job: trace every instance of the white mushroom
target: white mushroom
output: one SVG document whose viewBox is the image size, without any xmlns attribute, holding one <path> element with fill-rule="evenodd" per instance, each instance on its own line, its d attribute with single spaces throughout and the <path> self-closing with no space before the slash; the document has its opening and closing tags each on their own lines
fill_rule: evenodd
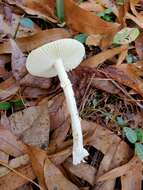
<svg viewBox="0 0 143 190">
<path fill-rule="evenodd" d="M 71 117 L 73 140 L 73 164 L 75 165 L 81 163 L 82 160 L 83 162 L 84 157 L 88 156 L 88 153 L 86 149 L 84 149 L 83 144 L 83 139 L 81 125 L 79 116 L 73 91 L 71 82 L 70 81 L 66 72 L 71 70 L 75 68 L 79 65 L 83 58 L 85 54 L 85 49 L 83 45 L 79 42 L 77 40 L 71 39 L 62 39 L 44 45 L 32 51 L 29 55 L 27 59 L 26 65 L 27 69 L 32 75 L 36 76 L 49 78 L 58 75 L 60 82 L 61 87 L 63 88 L 67 103 L 68 109 L 70 113 Z"/>
</svg>

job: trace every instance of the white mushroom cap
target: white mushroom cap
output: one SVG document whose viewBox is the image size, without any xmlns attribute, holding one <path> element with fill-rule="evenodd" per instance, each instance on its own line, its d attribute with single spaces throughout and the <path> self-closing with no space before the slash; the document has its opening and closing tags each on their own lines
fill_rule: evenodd
<svg viewBox="0 0 143 190">
<path fill-rule="evenodd" d="M 65 71 L 69 71 L 75 68 L 79 65 L 83 58 L 85 54 L 85 49 L 83 45 L 79 41 L 72 39 L 61 39 L 50 43 L 48 43 L 32 51 L 29 55 L 27 59 L 26 66 L 28 71 L 33 75 L 41 77 L 53 77 L 57 75 L 57 72 L 54 66 L 56 60 L 60 58 L 61 58 L 65 69 Z"/>
</svg>

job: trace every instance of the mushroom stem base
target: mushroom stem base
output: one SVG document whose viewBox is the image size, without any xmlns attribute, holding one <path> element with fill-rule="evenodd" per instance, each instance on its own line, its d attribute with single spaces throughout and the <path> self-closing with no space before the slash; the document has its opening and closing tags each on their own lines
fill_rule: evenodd
<svg viewBox="0 0 143 190">
<path fill-rule="evenodd" d="M 83 144 L 83 139 L 81 127 L 81 124 L 77 108 L 75 99 L 74 94 L 71 83 L 66 72 L 65 71 L 63 64 L 61 59 L 57 59 L 55 64 L 55 68 L 56 68 L 61 84 L 62 89 L 63 88 L 66 99 L 67 104 L 69 112 L 70 112 L 71 117 L 73 141 L 73 164 L 76 165 L 82 162 L 84 158 L 84 157 L 88 156 L 88 153 L 86 149 L 84 149 Z"/>
</svg>

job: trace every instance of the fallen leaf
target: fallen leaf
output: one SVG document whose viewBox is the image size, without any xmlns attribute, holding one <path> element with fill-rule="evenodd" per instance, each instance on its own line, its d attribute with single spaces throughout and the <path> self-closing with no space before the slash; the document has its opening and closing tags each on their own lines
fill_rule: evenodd
<svg viewBox="0 0 143 190">
<path fill-rule="evenodd" d="M 49 136 L 50 125 L 48 111 L 48 102 L 45 101 L 43 105 L 32 107 L 31 107 L 15 113 L 10 116 L 9 119 L 12 133 L 19 137 L 24 142 L 27 144 L 31 145 L 35 145 L 40 147 L 43 146 L 46 148 L 48 146 Z"/>
<path fill-rule="evenodd" d="M 21 8 L 27 13 L 33 15 L 37 15 L 42 18 L 42 17 L 52 22 L 56 22 L 56 16 L 54 14 L 54 9 L 51 8 L 51 1 L 47 0 L 41 0 L 43 1 L 35 0 L 26 0 L 22 1 L 16 0 L 7 0 L 8 3 L 15 5 Z M 50 1 L 50 5 L 49 7 L 49 3 Z"/>
<path fill-rule="evenodd" d="M 135 45 L 136 51 L 138 55 L 141 60 L 143 59 L 143 33 L 141 33 L 137 39 L 135 41 Z"/>
<path fill-rule="evenodd" d="M 61 127 L 67 119 L 69 116 L 69 112 L 68 112 L 66 103 L 65 98 L 63 95 L 64 94 L 59 94 L 49 101 L 48 108 L 49 115 L 50 117 L 51 129 L 55 129 Z M 63 127 L 64 129 L 64 126 Z"/>
<path fill-rule="evenodd" d="M 67 179 L 57 167 L 47 158 L 45 161 L 44 170 L 45 181 L 47 186 L 48 190 L 59 189 L 61 189 L 66 190 L 68 186 L 68 190 L 78 190 L 79 188 Z"/>
<path fill-rule="evenodd" d="M 37 88 L 47 89 L 51 87 L 51 79 L 47 78 L 45 78 L 33 76 L 31 74 L 27 74 L 25 77 L 20 80 L 20 85 L 25 86 L 27 86 Z"/>
<path fill-rule="evenodd" d="M 40 99 L 46 97 L 48 95 L 48 91 L 45 89 L 36 88 L 26 87 L 23 91 L 23 96 L 27 99 L 32 99 L 30 100 L 35 99 L 33 100 L 40 98 Z M 36 104 L 33 105 L 37 105 L 37 101 Z"/>
<path fill-rule="evenodd" d="M 5 163 L 7 164 L 9 159 L 9 155 L 2 151 L 0 151 L 0 160 Z"/>
<path fill-rule="evenodd" d="M 127 171 L 127 173 L 121 176 L 121 181 L 122 189 L 125 190 L 123 189 L 134 190 L 141 190 L 142 188 L 142 164 L 140 160 L 138 160 L 133 166 L 133 167 L 128 170 L 130 171 Z"/>
<path fill-rule="evenodd" d="M 122 141 L 120 140 L 122 139 L 114 139 L 113 143 L 109 148 L 107 152 L 104 156 L 104 157 L 101 162 L 99 168 L 96 179 L 99 176 L 104 175 L 105 172 L 108 171 L 113 168 L 116 167 L 121 166 L 119 165 L 127 163 L 131 155 L 131 152 L 127 144 Z M 104 190 L 106 188 L 112 190 L 114 190 L 115 185 L 116 181 L 116 179 L 111 179 L 101 182 L 96 182 L 95 188 L 98 188 L 98 186 L 100 190 Z"/>
<path fill-rule="evenodd" d="M 53 28 L 55 29 L 50 29 L 44 30 L 33 35 L 20 38 L 18 38 L 16 39 L 16 43 L 20 49 L 24 52 L 28 52 L 36 48 L 45 44 L 46 43 L 54 41 L 58 39 L 65 38 L 67 38 L 71 36 L 69 32 L 67 30 L 58 28 Z M 12 47 L 10 45 L 10 41 L 8 40 L 0 44 L 0 54 L 4 54 L 11 53 L 12 51 Z"/>
<path fill-rule="evenodd" d="M 96 88 L 99 89 L 100 89 L 106 92 L 113 94 L 118 94 L 118 96 L 121 92 L 120 89 L 119 89 L 112 83 L 113 82 L 105 78 L 98 78 L 96 77 L 92 79 L 91 86 Z"/>
<path fill-rule="evenodd" d="M 108 59 L 109 59 L 122 52 L 123 51 L 124 51 L 128 48 L 125 46 L 122 46 L 118 47 L 110 49 L 103 51 L 100 53 L 98 53 L 98 54 L 91 57 L 82 62 L 81 65 L 82 66 L 93 68 L 98 66 L 98 65 L 102 63 Z"/>
<path fill-rule="evenodd" d="M 13 169 L 15 169 L 23 166 L 28 164 L 30 160 L 28 155 L 26 154 L 24 155 L 23 155 L 19 157 L 13 159 L 9 161 L 8 166 Z M 9 169 L 3 166 L 0 166 L 0 177 L 7 175 L 10 171 Z M 1 159 L 0 161 L 2 161 Z"/>
<path fill-rule="evenodd" d="M 10 123 L 8 117 L 7 118 L 6 113 L 2 113 L 1 116 L 0 124 L 6 129 L 10 130 Z"/>
<path fill-rule="evenodd" d="M 88 11 L 91 11 L 96 13 L 104 11 L 104 10 L 103 6 L 102 6 L 94 1 L 95 0 L 91 0 L 89 1 L 83 2 L 79 4 L 79 8 L 80 7 Z"/>
<path fill-rule="evenodd" d="M 31 184 L 24 184 L 24 185 L 18 188 L 17 190 L 33 190 L 33 188 Z"/>
<path fill-rule="evenodd" d="M 113 169 L 110 171 L 109 171 L 106 173 L 100 176 L 97 181 L 103 181 L 116 178 L 122 176 L 127 173 L 130 169 L 131 168 L 135 166 L 139 161 L 137 161 L 138 159 L 137 157 L 133 157 L 129 162 L 123 165 Z"/>
<path fill-rule="evenodd" d="M 93 167 L 88 164 L 84 163 L 79 164 L 76 166 L 72 164 L 72 160 L 70 159 L 66 160 L 63 164 L 64 168 L 72 174 L 86 181 L 92 185 L 94 184 L 95 177 L 97 170 L 96 172 L 96 168 Z"/>
<path fill-rule="evenodd" d="M 29 146 L 28 147 L 28 153 L 30 157 L 32 165 L 33 171 L 34 169 L 35 174 L 38 179 L 38 181 L 40 185 L 43 189 L 44 190 L 46 190 L 46 186 L 44 178 L 44 170 L 43 172 L 45 160 L 47 156 L 46 152 L 41 149 L 35 147 Z"/>
<path fill-rule="evenodd" d="M 10 39 L 10 42 L 12 50 L 12 56 L 11 60 L 12 70 L 13 75 L 15 78 L 15 79 L 19 81 L 27 72 L 25 64 L 26 64 L 26 57 L 22 52 L 16 43 L 13 39 Z"/>
<path fill-rule="evenodd" d="M 0 84 L 0 98 L 1 102 L 2 100 L 6 100 L 10 98 L 16 94 L 16 93 L 19 89 L 19 85 L 18 85 L 13 77 L 11 77 L 9 78 L 3 82 L 1 83 Z"/>
<path fill-rule="evenodd" d="M 68 26 L 74 30 L 76 30 L 76 31 L 88 34 L 109 34 L 111 35 L 117 31 L 119 27 L 119 24 L 115 23 L 110 23 L 103 20 L 99 17 L 94 14 L 95 13 L 89 12 L 81 8 L 77 5 L 71 0 L 66 0 L 65 2 L 64 0 L 65 14 L 65 20 Z"/>
<path fill-rule="evenodd" d="M 89 35 L 86 40 L 85 44 L 89 46 L 99 46 L 102 38 L 102 36 L 98 34 L 96 35 L 92 35 L 94 34 L 90 35 Z"/>
<path fill-rule="evenodd" d="M 132 65 L 125 64 L 121 64 L 121 65 L 114 67 L 115 66 L 109 66 L 108 69 L 107 67 L 105 72 L 108 74 L 109 78 L 110 77 L 122 84 L 123 84 L 131 88 L 137 92 L 142 96 L 143 94 L 142 75 L 143 75 L 142 71 L 137 68 L 137 67 L 132 64 Z"/>
<path fill-rule="evenodd" d="M 51 150 L 52 152 L 56 152 L 56 149 L 58 149 L 58 146 L 62 144 L 66 138 L 69 130 L 70 128 L 70 119 L 66 119 L 63 124 L 56 129 L 54 131 L 51 136 L 50 141 L 48 148 L 48 150 Z"/>
<path fill-rule="evenodd" d="M 17 140 L 17 138 L 8 130 L 1 127 L 0 130 L 0 150 L 10 155 L 15 156 L 13 157 L 19 156 L 25 153 L 26 151 L 26 147 L 21 141 Z"/>
<path fill-rule="evenodd" d="M 125 19 L 129 19 L 136 23 L 139 27 L 143 28 L 143 25 L 142 20 L 137 17 L 133 15 L 128 12 L 127 12 L 125 17 L 127 18 Z"/>
<path fill-rule="evenodd" d="M 4 80 L 8 79 L 11 75 L 11 73 L 6 69 L 6 65 L 9 61 L 10 63 L 10 56 L 4 55 L 0 55 L 0 77 L 4 79 Z"/>
<path fill-rule="evenodd" d="M 29 181 L 24 178 L 20 176 L 13 172 L 10 172 L 9 174 L 0 178 L 0 189 L 5 190 L 14 190 L 27 183 Z M 35 176 L 33 172 L 32 168 L 30 164 L 27 165 L 22 167 L 18 169 L 17 170 L 17 171 L 26 176 L 30 179 L 32 180 L 35 179 Z"/>
<path fill-rule="evenodd" d="M 68 148 L 63 150 L 59 152 L 57 152 L 54 154 L 48 155 L 49 158 L 54 164 L 55 165 L 57 166 L 63 163 L 72 153 L 72 148 L 70 147 Z M 48 152 L 49 154 L 49 149 Z"/>
<path fill-rule="evenodd" d="M 9 21 L 9 19 L 5 19 L 4 15 L 2 14 L 0 14 L 1 22 L 1 26 L 2 28 L 0 36 L 2 37 L 8 35 L 13 36 L 11 37 L 15 37 L 15 34 L 17 38 L 28 36 L 40 31 L 41 29 L 34 23 L 33 22 L 33 26 L 32 28 L 28 28 L 21 25 L 19 25 L 20 20 L 21 16 L 12 12 L 12 13 L 10 20 L 12 21 Z"/>
</svg>

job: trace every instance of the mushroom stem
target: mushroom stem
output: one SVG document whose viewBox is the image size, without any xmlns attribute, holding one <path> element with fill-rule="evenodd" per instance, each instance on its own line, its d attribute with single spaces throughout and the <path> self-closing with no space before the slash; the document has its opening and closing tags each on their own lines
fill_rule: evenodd
<svg viewBox="0 0 143 190">
<path fill-rule="evenodd" d="M 73 141 L 73 164 L 76 165 L 80 163 L 83 161 L 84 157 L 88 156 L 88 153 L 86 149 L 84 149 L 83 144 L 83 139 L 81 125 L 79 116 L 77 108 L 75 99 L 73 90 L 72 85 L 64 68 L 63 63 L 61 58 L 57 59 L 54 65 L 58 74 L 60 81 L 61 84 L 60 84 L 63 89 L 66 99 L 69 112 L 70 112 L 71 117 Z"/>
</svg>

